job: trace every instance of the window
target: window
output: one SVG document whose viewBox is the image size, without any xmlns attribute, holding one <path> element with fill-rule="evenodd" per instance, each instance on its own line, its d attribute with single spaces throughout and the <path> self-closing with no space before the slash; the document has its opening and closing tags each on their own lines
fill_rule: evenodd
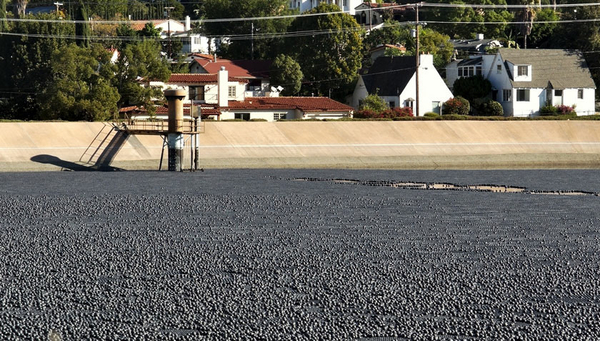
<svg viewBox="0 0 600 341">
<path fill-rule="evenodd" d="M 236 96 L 236 87 L 234 86 L 229 86 L 228 89 L 228 96 L 231 98 L 235 98 Z"/>
<path fill-rule="evenodd" d="M 287 114 L 285 113 L 275 113 L 273 114 L 273 118 L 275 121 L 279 120 L 283 120 L 287 118 Z"/>
<path fill-rule="evenodd" d="M 510 89 L 504 89 L 503 92 L 503 101 L 506 102 L 510 102 L 512 99 L 512 90 Z"/>
<path fill-rule="evenodd" d="M 482 75 L 482 67 L 480 66 L 476 66 L 476 75 Z"/>
<path fill-rule="evenodd" d="M 190 100 L 196 100 L 201 101 L 205 100 L 204 95 L 204 86 L 199 86 L 195 87 L 190 87 L 189 90 L 189 96 Z"/>
<path fill-rule="evenodd" d="M 563 90 L 554 90 L 554 95 L 557 97 L 562 97 L 563 94 Z"/>
<path fill-rule="evenodd" d="M 235 117 L 233 117 L 237 120 L 241 120 L 248 121 L 250 120 L 250 113 L 235 113 Z"/>
<path fill-rule="evenodd" d="M 530 98 L 530 93 L 529 89 L 518 89 L 517 92 L 517 101 L 522 102 L 529 102 Z"/>
<path fill-rule="evenodd" d="M 343 6 L 346 7 L 347 5 L 347 0 L 343 0 Z"/>
<path fill-rule="evenodd" d="M 500 65 L 497 65 L 497 72 L 498 74 L 502 72 L 502 65 L 498 64 Z"/>
<path fill-rule="evenodd" d="M 395 101 L 391 101 L 388 103 L 389 107 L 389 108 L 393 108 L 397 106 L 396 105 Z"/>
<path fill-rule="evenodd" d="M 578 91 L 577 98 L 579 99 L 583 99 L 584 97 L 584 93 L 583 89 L 578 89 Z"/>
<path fill-rule="evenodd" d="M 518 66 L 518 76 L 528 76 L 528 66 Z"/>
</svg>

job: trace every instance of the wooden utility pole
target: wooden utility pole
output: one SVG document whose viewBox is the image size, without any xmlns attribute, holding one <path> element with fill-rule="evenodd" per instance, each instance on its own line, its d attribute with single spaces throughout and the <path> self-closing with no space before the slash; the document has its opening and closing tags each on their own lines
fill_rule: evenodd
<svg viewBox="0 0 600 341">
<path fill-rule="evenodd" d="M 416 25 L 415 29 L 416 45 L 416 70 L 415 74 L 416 82 L 416 91 L 415 116 L 419 116 L 419 108 L 420 104 L 419 91 L 419 78 L 420 58 L 420 54 L 419 49 L 420 45 L 419 40 L 419 9 L 420 3 L 417 3 L 415 7 L 416 13 L 416 22 L 415 20 Z"/>
</svg>

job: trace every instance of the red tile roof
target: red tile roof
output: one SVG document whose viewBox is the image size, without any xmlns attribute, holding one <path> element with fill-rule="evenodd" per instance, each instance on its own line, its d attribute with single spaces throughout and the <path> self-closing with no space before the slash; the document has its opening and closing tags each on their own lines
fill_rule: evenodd
<svg viewBox="0 0 600 341">
<path fill-rule="evenodd" d="M 251 109 L 260 110 L 277 109 L 284 110 L 297 109 L 304 112 L 338 111 L 351 111 L 355 110 L 351 107 L 326 97 L 249 97 L 244 101 L 229 101 L 229 108 L 234 109 Z"/>
<path fill-rule="evenodd" d="M 239 60 L 217 59 L 216 63 L 214 59 L 210 59 L 203 57 L 197 57 L 193 59 L 209 73 L 217 73 L 224 66 L 228 71 L 230 76 L 234 77 L 249 78 L 268 78 L 272 62 L 271 60 Z"/>
<path fill-rule="evenodd" d="M 196 83 L 213 84 L 217 84 L 217 74 L 191 74 L 193 73 L 179 74 L 175 73 L 170 76 L 168 83 Z M 237 78 L 230 75 L 229 81 L 236 82 L 245 83 L 249 80 Z"/>
</svg>

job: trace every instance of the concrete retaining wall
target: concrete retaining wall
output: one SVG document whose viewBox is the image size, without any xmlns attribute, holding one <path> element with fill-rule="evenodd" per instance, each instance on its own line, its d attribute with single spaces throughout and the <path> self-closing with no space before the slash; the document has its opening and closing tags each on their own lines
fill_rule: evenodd
<svg viewBox="0 0 600 341">
<path fill-rule="evenodd" d="M 405 122 L 206 122 L 205 134 L 201 134 L 201 165 L 205 168 L 285 167 L 388 168 L 514 168 L 549 167 L 600 167 L 600 121 L 511 121 L 499 122 L 477 121 L 410 121 Z M 116 167 L 128 169 L 158 169 L 163 141 L 159 136 L 133 136 L 119 140 L 109 123 L 72 123 L 0 123 L 0 170 L 13 170 L 83 169 L 108 163 Z M 189 167 L 189 150 L 186 151 L 185 167 Z"/>
</svg>

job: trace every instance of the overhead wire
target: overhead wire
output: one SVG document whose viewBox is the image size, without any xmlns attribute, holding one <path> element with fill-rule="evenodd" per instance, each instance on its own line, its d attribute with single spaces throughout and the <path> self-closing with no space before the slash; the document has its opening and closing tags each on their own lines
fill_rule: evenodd
<svg viewBox="0 0 600 341">
<path fill-rule="evenodd" d="M 385 7 L 385 9 L 408 8 L 415 6 L 437 8 L 488 8 L 492 9 L 509 8 L 513 9 L 524 8 L 568 8 L 600 6 L 600 3 L 588 3 L 545 5 L 490 5 L 468 4 L 445 4 L 421 3 Z M 312 36 L 330 34 L 337 32 L 349 32 L 362 31 L 362 28 L 345 28 L 336 30 L 329 29 L 274 33 L 230 35 L 229 40 L 271 39 L 276 38 L 288 38 Z M 159 40 L 160 38 L 151 37 L 123 36 L 91 36 L 87 37 L 75 35 L 54 35 L 6 32 L 0 32 L 0 35 L 40 38 L 54 38 L 102 40 L 133 41 L 145 39 L 152 39 Z M 213 23 L 270 20 L 293 18 L 305 18 L 317 16 L 341 14 L 346 12 L 335 12 L 304 14 L 297 14 L 271 17 L 233 18 L 207 19 L 200 19 L 191 21 L 197 23 Z M 11 22 L 33 22 L 75 24 L 87 23 L 92 24 L 131 24 L 133 21 L 115 20 L 63 20 L 23 18 L 6 18 L 5 20 Z M 515 25 L 530 24 L 530 21 L 492 22 L 461 22 L 428 20 L 423 22 L 432 24 L 489 25 Z M 535 21 L 534 24 L 556 24 L 587 23 L 600 21 L 600 19 L 580 19 L 545 21 Z M 323 79 L 308 81 L 314 83 L 334 81 L 338 79 Z M 400 69 L 387 71 L 382 73 L 400 72 L 407 69 Z M 415 23 L 408 21 L 399 23 L 402 25 L 411 25 Z M 600 51 L 586 51 L 582 53 L 600 53 Z M 208 38 L 216 38 L 222 36 L 209 35 Z M 600 69 L 600 67 L 589 67 L 589 69 Z M 158 20 L 139 20 L 145 22 Z M 1 90 L 0 93 L 10 93 Z M 362 11 L 370 11 L 370 8 Z"/>
</svg>

